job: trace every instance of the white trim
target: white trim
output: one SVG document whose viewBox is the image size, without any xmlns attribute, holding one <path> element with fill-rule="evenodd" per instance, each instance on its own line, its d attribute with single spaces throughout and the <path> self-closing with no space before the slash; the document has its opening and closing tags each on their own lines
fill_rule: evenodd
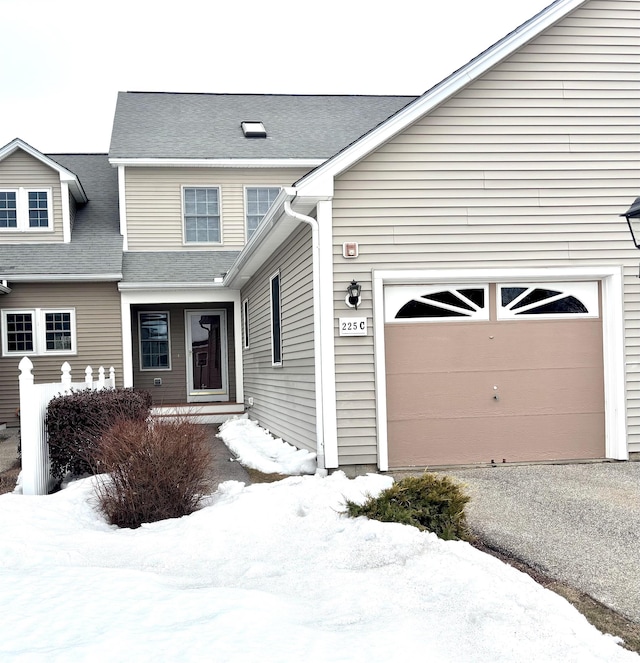
<svg viewBox="0 0 640 663">
<path fill-rule="evenodd" d="M 546 320 L 592 318 L 596 318 L 600 316 L 599 305 L 599 295 L 597 283 L 593 281 L 572 281 L 564 283 L 550 282 L 531 284 L 524 282 L 498 284 L 496 295 L 496 312 L 497 320 Z M 535 309 L 543 304 L 552 302 L 568 296 L 572 296 L 579 300 L 587 309 L 586 313 L 582 312 L 543 314 L 528 313 L 531 309 Z M 515 303 L 526 297 L 532 286 L 542 286 L 561 293 L 560 294 L 516 308 L 511 308 Z M 508 306 L 503 306 L 501 299 L 501 288 L 526 288 L 523 293 L 510 302 Z"/>
<path fill-rule="evenodd" d="M 489 295 L 489 286 L 485 283 L 467 284 L 405 284 L 393 285 L 385 288 L 384 297 L 384 312 L 385 323 L 400 324 L 431 324 L 445 321 L 453 324 L 457 322 L 488 321 L 490 316 Z M 484 290 L 484 307 L 479 307 L 468 299 L 469 304 L 474 309 L 466 309 L 453 305 L 424 299 L 425 295 L 433 294 L 448 287 L 449 291 L 472 288 Z M 434 305 L 444 311 L 461 312 L 464 316 L 448 316 L 444 315 L 437 317 L 395 318 L 403 306 L 414 300 Z M 460 292 L 459 297 L 465 297 Z"/>
<path fill-rule="evenodd" d="M 237 403 L 244 403 L 244 380 L 242 340 L 242 334 L 235 331 L 242 328 L 241 324 L 241 303 L 239 291 L 230 291 L 228 295 L 232 295 L 233 307 L 234 350 L 235 360 L 235 384 L 236 394 L 235 399 Z"/>
<path fill-rule="evenodd" d="M 269 293 L 270 315 L 270 327 L 271 363 L 272 367 L 281 367 L 283 364 L 283 341 L 282 318 L 282 283 L 280 270 L 278 270 L 269 277 Z M 278 313 L 279 319 L 278 323 L 279 335 L 279 361 L 275 361 L 274 317 L 273 294 L 273 280 L 278 279 Z"/>
<path fill-rule="evenodd" d="M 137 326 L 138 344 L 139 366 L 140 373 L 141 372 L 172 371 L 171 340 L 171 320 L 170 311 L 166 310 L 137 310 Z M 145 368 L 143 365 L 142 338 L 141 329 L 141 316 L 150 314 L 161 315 L 166 315 L 167 332 L 168 360 L 168 366 L 164 367 L 149 367 Z"/>
<path fill-rule="evenodd" d="M 300 195 L 332 195 L 333 178 L 337 176 L 438 106 L 489 70 L 570 12 L 584 4 L 588 0 L 558 0 L 482 53 L 377 127 L 328 160 L 320 167 L 303 177 L 294 184 L 299 189 Z"/>
<path fill-rule="evenodd" d="M 70 243 L 71 239 L 71 221 L 70 217 L 69 192 L 69 187 L 67 182 L 63 181 L 61 183 L 61 196 L 62 216 L 63 238 L 63 243 Z"/>
<path fill-rule="evenodd" d="M 177 290 L 205 290 L 209 291 L 224 288 L 222 282 L 217 282 L 198 282 L 194 283 L 174 282 L 121 282 L 117 284 L 120 291 L 152 291 L 160 289 Z"/>
<path fill-rule="evenodd" d="M 18 149 L 20 149 L 57 172 L 61 182 L 65 182 L 71 186 L 74 196 L 78 202 L 87 202 L 88 199 L 76 175 L 20 139 L 18 137 L 0 149 L 0 161 L 9 156 Z"/>
<path fill-rule="evenodd" d="M 222 187 L 219 185 L 201 185 L 181 184 L 181 210 L 182 232 L 182 242 L 184 247 L 205 246 L 219 246 L 223 245 L 223 220 L 222 197 Z M 218 199 L 218 223 L 219 237 L 217 241 L 209 241 L 205 242 L 195 241 L 187 241 L 186 234 L 185 192 L 188 189 L 193 189 L 216 190 Z"/>
<path fill-rule="evenodd" d="M 317 167 L 325 162 L 326 158 L 267 158 L 263 159 L 249 158 L 110 158 L 109 161 L 112 166 L 122 166 L 143 167 L 147 166 L 162 167 L 225 167 L 248 168 L 284 168 Z"/>
<path fill-rule="evenodd" d="M 126 192 L 126 174 L 124 166 L 118 166 L 118 183 L 119 205 L 120 229 L 120 233 L 123 238 L 123 251 L 128 251 L 128 240 L 127 217 Z"/>
<path fill-rule="evenodd" d="M 248 350 L 250 347 L 250 337 L 249 314 L 249 298 L 245 298 L 242 302 L 242 313 L 241 317 L 242 321 L 242 326 L 243 348 Z"/>
<path fill-rule="evenodd" d="M 0 186 L 0 192 L 14 192 L 16 195 L 16 227 L 0 227 L 0 233 L 22 233 L 31 234 L 50 233 L 54 232 L 53 192 L 51 187 L 45 186 L 40 187 L 36 186 L 12 186 L 6 187 Z M 47 200 L 47 227 L 30 227 L 29 222 L 29 193 L 38 193 L 45 192 Z"/>
<path fill-rule="evenodd" d="M 2 342 L 2 357 L 28 356 L 64 356 L 77 355 L 76 311 L 74 307 L 27 308 L 9 308 L 1 310 Z M 33 351 L 8 351 L 7 316 L 13 314 L 27 314 L 31 316 L 32 323 Z M 70 330 L 71 348 L 62 350 L 46 350 L 46 315 L 51 313 L 65 313 L 70 315 Z"/>
<path fill-rule="evenodd" d="M 184 309 L 186 380 L 186 399 L 188 403 L 219 401 L 229 401 L 228 356 L 228 334 L 227 311 L 222 309 L 207 308 L 203 309 Z M 210 314 L 220 316 L 220 353 L 221 387 L 217 389 L 197 389 L 191 387 L 194 383 L 193 370 L 193 344 L 191 320 L 191 316 Z"/>
<path fill-rule="evenodd" d="M 602 284 L 602 309 L 605 412 L 605 454 L 608 459 L 628 460 L 628 452 L 626 427 L 623 290 L 623 280 L 622 267 L 615 265 L 587 265 L 574 267 L 438 270 L 372 270 L 374 306 L 374 362 L 376 393 L 376 413 L 378 457 L 378 466 L 381 471 L 388 471 L 387 408 L 384 328 L 384 288 L 386 284 L 432 283 L 436 282 L 457 283 L 527 281 L 536 282 L 582 280 L 600 280 Z"/>
<path fill-rule="evenodd" d="M 122 279 L 122 273 L 100 274 L 51 274 L 39 273 L 37 274 L 27 274 L 13 275 L 15 274 L 0 275 L 0 279 L 6 279 L 12 282 L 48 282 L 46 283 L 57 282 L 77 281 L 86 282 L 103 282 L 118 281 Z"/>
</svg>

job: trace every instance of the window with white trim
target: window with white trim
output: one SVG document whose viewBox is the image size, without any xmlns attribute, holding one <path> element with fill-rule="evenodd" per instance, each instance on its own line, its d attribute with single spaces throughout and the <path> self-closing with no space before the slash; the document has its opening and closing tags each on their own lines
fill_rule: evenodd
<svg viewBox="0 0 640 663">
<path fill-rule="evenodd" d="M 221 243 L 221 238 L 220 192 L 218 187 L 183 187 L 184 243 Z"/>
<path fill-rule="evenodd" d="M 597 282 L 567 282 L 565 283 L 546 283 L 532 284 L 528 283 L 502 284 L 498 286 L 498 305 L 497 309 L 498 319 L 530 319 L 553 318 L 586 318 L 599 316 L 599 291 Z"/>
<path fill-rule="evenodd" d="M 385 288 L 385 322 L 412 322 L 489 320 L 489 308 L 488 285 L 484 284 L 472 285 L 392 285 Z"/>
<path fill-rule="evenodd" d="M 23 355 L 76 354 L 76 334 L 75 309 L 4 309 L 2 313 L 2 350 L 4 356 Z"/>
<path fill-rule="evenodd" d="M 141 371 L 150 370 L 170 370 L 170 363 L 169 312 L 165 311 L 140 311 L 138 315 L 140 354 L 140 367 Z"/>
<path fill-rule="evenodd" d="M 251 237 L 281 190 L 280 187 L 246 187 L 245 191 L 246 229 L 246 233 L 247 241 Z"/>
<path fill-rule="evenodd" d="M 249 324 L 249 300 L 245 299 L 243 302 L 243 332 L 244 348 L 248 349 L 250 345 Z"/>
<path fill-rule="evenodd" d="M 281 296 L 280 273 L 278 272 L 271 277 L 270 282 L 271 323 L 272 359 L 272 365 L 277 366 L 282 365 L 282 341 L 281 318 Z"/>
<path fill-rule="evenodd" d="M 19 231 L 52 230 L 51 207 L 51 189 L 31 189 L 23 187 L 0 190 L 0 230 Z"/>
</svg>

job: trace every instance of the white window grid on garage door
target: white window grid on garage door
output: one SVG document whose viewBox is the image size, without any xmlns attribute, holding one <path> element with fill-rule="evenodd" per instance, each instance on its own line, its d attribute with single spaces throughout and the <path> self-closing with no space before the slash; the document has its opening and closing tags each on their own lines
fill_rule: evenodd
<svg viewBox="0 0 640 663">
<path fill-rule="evenodd" d="M 385 322 L 405 323 L 410 322 L 475 321 L 489 320 L 489 286 L 485 284 L 459 285 L 393 285 L 385 287 Z M 513 283 L 497 285 L 497 320 L 579 318 L 597 318 L 599 314 L 599 295 L 597 282 L 555 282 L 551 283 Z"/>
</svg>

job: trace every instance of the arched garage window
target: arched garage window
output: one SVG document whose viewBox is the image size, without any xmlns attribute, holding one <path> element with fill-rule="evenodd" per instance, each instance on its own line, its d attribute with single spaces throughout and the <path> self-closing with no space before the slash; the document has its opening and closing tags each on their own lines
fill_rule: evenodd
<svg viewBox="0 0 640 663">
<path fill-rule="evenodd" d="M 488 287 L 483 285 L 459 286 L 427 285 L 413 286 L 390 286 L 385 289 L 385 321 L 420 321 L 469 320 L 488 320 Z"/>
<path fill-rule="evenodd" d="M 519 284 L 498 285 L 498 319 L 531 319 L 543 317 L 598 317 L 599 313 L 598 298 L 598 284 L 594 282 L 571 282 L 567 283 Z"/>
</svg>

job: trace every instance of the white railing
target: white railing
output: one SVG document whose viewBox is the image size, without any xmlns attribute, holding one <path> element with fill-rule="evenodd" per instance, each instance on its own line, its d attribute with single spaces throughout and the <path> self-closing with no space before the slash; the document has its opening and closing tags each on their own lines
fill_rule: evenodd
<svg viewBox="0 0 640 663">
<path fill-rule="evenodd" d="M 56 482 L 50 475 L 50 467 L 46 421 L 47 406 L 54 397 L 69 393 L 73 390 L 115 388 L 115 371 L 112 366 L 109 370 L 109 377 L 105 378 L 105 369 L 101 366 L 98 373 L 98 379 L 94 381 L 92 368 L 88 366 L 85 371 L 85 380 L 81 382 L 72 382 L 71 368 L 68 362 L 62 363 L 60 383 L 34 384 L 33 364 L 28 357 L 23 357 L 19 364 L 20 374 L 19 378 L 20 396 L 20 427 L 22 464 L 21 483 L 23 495 L 46 495 Z"/>
</svg>

